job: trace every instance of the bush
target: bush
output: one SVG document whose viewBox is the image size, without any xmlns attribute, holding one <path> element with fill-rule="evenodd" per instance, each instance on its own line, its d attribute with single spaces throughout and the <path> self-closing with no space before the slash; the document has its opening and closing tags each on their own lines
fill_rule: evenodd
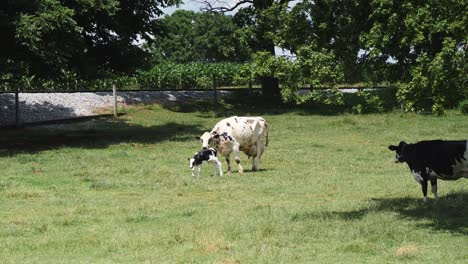
<svg viewBox="0 0 468 264">
<path fill-rule="evenodd" d="M 353 106 L 352 109 L 353 112 L 358 114 L 371 113 L 380 113 L 384 112 L 383 100 L 377 95 L 374 93 L 366 91 L 360 91 L 356 94 L 360 99 L 361 102 Z"/>
<path fill-rule="evenodd" d="M 461 102 L 460 101 L 459 108 L 461 112 L 461 113 L 466 114 L 468 114 L 468 100 L 465 100 Z"/>
</svg>

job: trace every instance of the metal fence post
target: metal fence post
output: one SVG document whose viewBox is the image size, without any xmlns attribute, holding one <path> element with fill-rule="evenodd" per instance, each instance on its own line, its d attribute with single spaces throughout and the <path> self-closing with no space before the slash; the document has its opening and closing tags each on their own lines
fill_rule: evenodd
<svg viewBox="0 0 468 264">
<path fill-rule="evenodd" d="M 114 108 L 113 106 L 114 117 L 117 117 L 117 91 L 115 83 L 113 86 L 113 90 Z"/>
<path fill-rule="evenodd" d="M 216 79 L 214 73 L 212 76 L 212 84 L 213 92 L 214 102 L 217 103 L 217 96 L 216 83 Z"/>
<path fill-rule="evenodd" d="M 252 90 L 253 86 L 252 80 L 249 80 L 248 85 L 248 92 L 249 96 L 251 96 L 253 92 Z"/>
</svg>

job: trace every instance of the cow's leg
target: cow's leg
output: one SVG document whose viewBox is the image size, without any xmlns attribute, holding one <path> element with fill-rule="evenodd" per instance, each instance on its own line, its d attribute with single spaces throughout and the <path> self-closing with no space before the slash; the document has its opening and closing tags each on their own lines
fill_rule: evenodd
<svg viewBox="0 0 468 264">
<path fill-rule="evenodd" d="M 427 181 L 428 182 L 427 178 L 423 178 L 423 180 L 421 182 L 422 190 L 423 194 L 423 198 L 424 202 L 427 202 L 427 189 L 428 185 Z"/>
<path fill-rule="evenodd" d="M 234 145 L 233 150 L 235 158 L 235 160 L 238 165 L 238 172 L 241 176 L 243 173 L 243 169 L 240 163 L 240 152 L 239 147 L 240 147 L 238 143 Z"/>
<path fill-rule="evenodd" d="M 435 201 L 439 200 L 438 199 L 437 188 L 437 178 L 432 178 L 430 179 L 431 185 L 431 192 L 433 193 Z"/>
<path fill-rule="evenodd" d="M 261 140 L 258 140 L 256 143 L 256 151 L 254 155 L 253 160 L 252 159 L 253 165 L 252 170 L 254 171 L 258 171 L 260 169 L 260 165 L 261 149 L 262 144 Z"/>
<path fill-rule="evenodd" d="M 231 171 L 230 159 L 230 155 L 229 155 L 225 157 L 228 168 L 227 166 L 227 172 L 230 173 Z"/>
</svg>

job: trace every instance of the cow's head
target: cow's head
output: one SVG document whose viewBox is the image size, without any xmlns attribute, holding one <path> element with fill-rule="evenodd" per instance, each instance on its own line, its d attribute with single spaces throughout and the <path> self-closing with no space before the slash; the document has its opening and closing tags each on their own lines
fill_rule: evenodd
<svg viewBox="0 0 468 264">
<path fill-rule="evenodd" d="M 408 144 L 406 142 L 402 141 L 401 141 L 398 146 L 392 145 L 388 146 L 389 149 L 393 151 L 396 151 L 395 162 L 397 163 L 401 163 L 406 161 L 405 158 L 405 149 Z"/>
<path fill-rule="evenodd" d="M 206 132 L 201 136 L 199 138 L 200 142 L 201 140 L 202 145 L 202 149 L 207 149 L 208 147 L 212 147 L 214 144 L 214 140 L 218 138 L 219 138 L 220 135 L 216 132 Z"/>
</svg>

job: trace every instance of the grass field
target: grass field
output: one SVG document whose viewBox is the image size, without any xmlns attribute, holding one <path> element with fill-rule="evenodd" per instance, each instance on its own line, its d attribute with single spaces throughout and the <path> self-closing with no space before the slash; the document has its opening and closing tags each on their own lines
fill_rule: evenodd
<svg viewBox="0 0 468 264">
<path fill-rule="evenodd" d="M 116 119 L 98 119 L 77 123 L 31 127 L 23 130 L 0 130 L 0 207 L 0 259 L 3 263 L 334 263 L 468 263 L 468 180 L 462 179 L 455 182 L 439 182 L 440 201 L 436 203 L 431 199 L 423 205 L 421 191 L 405 164 L 393 164 L 394 155 L 386 147 L 403 139 L 410 142 L 428 139 L 468 139 L 468 117 L 452 112 L 443 117 L 394 112 L 375 115 L 332 114 L 316 110 L 284 110 L 280 108 L 261 108 L 224 104 L 216 108 L 208 107 L 196 110 L 194 105 L 165 106 L 151 105 L 128 108 L 126 114 Z M 270 144 L 263 158 L 261 171 L 253 173 L 242 155 L 245 175 L 227 174 L 222 177 L 212 177 L 212 166 L 204 166 L 199 180 L 192 179 L 187 160 L 200 146 L 195 137 L 210 129 L 221 117 L 232 115 L 263 115 L 271 125 Z"/>
</svg>

